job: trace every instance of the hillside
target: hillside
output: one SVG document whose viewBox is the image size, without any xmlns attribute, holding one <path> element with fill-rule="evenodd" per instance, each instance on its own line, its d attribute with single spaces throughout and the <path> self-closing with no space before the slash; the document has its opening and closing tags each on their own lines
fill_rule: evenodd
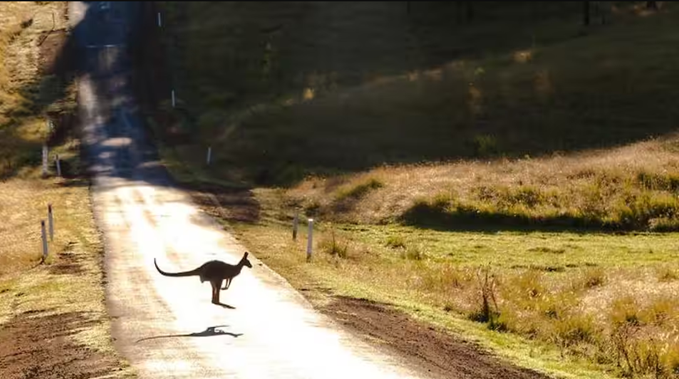
<svg viewBox="0 0 679 379">
<path fill-rule="evenodd" d="M 679 228 L 677 109 L 671 104 L 679 89 L 677 6 L 663 1 L 657 11 L 647 9 L 645 2 L 592 2 L 591 25 L 583 27 L 582 2 L 474 2 L 471 14 L 464 2 L 386 2 L 324 3 L 158 3 L 164 27 L 154 28 L 163 48 L 152 53 L 169 64 L 152 68 L 157 107 L 146 109 L 165 162 L 177 179 L 200 189 L 195 197 L 205 209 L 223 220 L 255 255 L 286 278 L 319 308 L 333 314 L 327 304 L 359 299 L 381 303 L 421 321 L 471 339 L 517 364 L 566 378 L 648 377 L 676 378 L 679 359 L 677 304 L 676 232 Z M 295 212 L 315 219 L 313 263 L 306 264 L 306 224 L 296 242 L 290 239 L 290 223 Z M 362 324 L 353 307 L 337 317 L 348 324 Z M 168 95 L 175 89 L 178 108 L 172 109 Z M 212 148 L 212 165 L 205 164 L 207 146 Z M 249 191 L 224 190 L 242 185 Z M 412 348 L 405 340 L 398 346 Z"/>
<path fill-rule="evenodd" d="M 79 135 L 76 120 L 76 91 L 73 74 L 65 63 L 71 58 L 67 47 L 70 36 L 66 2 L 15 2 L 0 2 L 0 217 L 3 221 L 0 227 L 0 378 L 108 377 L 113 378 L 130 378 L 132 373 L 115 352 L 110 334 L 110 319 L 106 311 L 104 299 L 102 256 L 103 247 L 92 216 L 88 181 L 81 171 Z M 47 209 L 49 203 L 53 208 L 54 236 L 47 244 L 50 253 L 43 258 L 41 235 L 41 220 L 48 226 Z M 49 148 L 48 176 L 42 178 L 41 153 L 43 145 Z M 62 177 L 57 177 L 54 161 L 56 153 L 60 156 Z M 46 126 L 48 117 L 52 121 L 53 129 Z"/>
<path fill-rule="evenodd" d="M 676 112 L 668 103 L 676 93 L 677 55 L 672 48 L 679 35 L 673 26 L 677 15 L 667 3 L 657 15 L 635 10 L 634 3 L 608 4 L 606 25 L 582 26 L 581 2 L 486 2 L 475 5 L 475 19 L 459 22 L 461 7 L 455 3 L 414 2 L 408 15 L 405 3 L 193 3 L 160 3 L 166 26 L 162 33 L 180 111 L 174 112 L 176 123 L 169 130 L 188 133 L 179 151 L 202 162 L 207 145 L 213 145 L 216 166 L 242 168 L 242 178 L 265 184 L 288 184 L 311 172 L 322 173 L 363 169 L 386 163 L 408 163 L 473 157 L 538 155 L 620 145 L 673 131 Z"/>
</svg>

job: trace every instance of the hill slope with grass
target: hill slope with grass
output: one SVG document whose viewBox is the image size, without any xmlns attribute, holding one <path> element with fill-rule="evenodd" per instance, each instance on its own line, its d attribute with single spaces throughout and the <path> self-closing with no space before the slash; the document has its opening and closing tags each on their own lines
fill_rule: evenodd
<svg viewBox="0 0 679 379">
<path fill-rule="evenodd" d="M 134 377 L 132 373 L 118 357 L 110 337 L 110 325 L 104 302 L 102 258 L 103 248 L 91 211 L 88 183 L 80 168 L 80 146 L 75 115 L 76 97 L 72 74 L 63 63 L 69 59 L 68 42 L 67 2 L 2 2 L 0 6 L 0 217 L 3 221 L 0 227 L 0 378 L 35 377 L 47 378 L 104 376 L 114 378 Z M 52 204 L 54 220 L 54 239 L 48 242 L 49 256 L 42 260 L 41 221 L 47 222 L 47 205 Z M 42 179 L 41 151 L 43 144 L 49 148 L 49 174 Z M 61 156 L 63 177 L 55 177 L 54 154 Z M 52 119 L 53 129 L 47 127 L 46 118 Z"/>
<path fill-rule="evenodd" d="M 195 195 L 204 208 L 223 219 L 252 252 L 285 277 L 322 310 L 344 296 L 386 303 L 414 318 L 474 340 L 495 353 L 521 365 L 568 378 L 647 377 L 676 378 L 678 370 L 676 233 L 647 233 L 679 230 L 677 110 L 671 102 L 676 98 L 679 56 L 674 47 L 679 37 L 677 6 L 666 1 L 654 12 L 643 2 L 592 2 L 591 26 L 582 26 L 582 2 L 474 2 L 471 10 L 462 2 L 438 2 L 270 3 L 154 3 L 164 19 L 157 31 L 153 62 L 168 62 L 153 68 L 155 107 L 147 107 L 151 127 L 158 139 L 164 161 L 178 180 L 196 185 L 220 184 Z M 291 240 L 289 226 L 295 211 L 315 219 L 313 263 L 305 264 L 306 240 L 303 227 L 297 241 Z M 247 194 L 223 190 L 238 184 L 253 189 Z M 338 318 L 357 325 L 351 308 Z M 205 166 L 206 147 L 212 146 L 213 164 Z M 170 90 L 177 94 L 176 108 L 171 108 Z M 597 233 L 602 230 L 635 233 Z"/>
<path fill-rule="evenodd" d="M 413 2 L 409 14 L 404 3 L 263 3 L 158 3 L 164 15 L 163 41 L 179 109 L 165 130 L 188 133 L 178 149 L 201 163 L 207 146 L 213 146 L 216 165 L 242 168 L 242 177 L 266 184 L 287 184 L 308 173 L 359 170 L 386 163 L 405 163 L 475 157 L 537 155 L 619 145 L 671 132 L 677 115 L 670 103 L 676 94 L 677 55 L 672 48 L 679 37 L 674 25 L 677 17 L 670 3 L 652 15 L 638 9 L 641 3 L 606 3 L 607 24 L 582 27 L 581 2 L 488 2 L 476 4 L 474 20 L 461 20 L 459 3 Z M 163 105 L 169 107 L 169 91 Z"/>
<path fill-rule="evenodd" d="M 165 102 L 164 128 L 155 128 L 168 149 L 167 161 L 183 161 L 174 171 L 193 180 L 291 186 L 308 175 L 336 176 L 325 184 L 313 179 L 298 187 L 290 202 L 327 218 L 351 222 L 464 223 L 471 221 L 539 226 L 677 230 L 678 203 L 674 194 L 676 108 L 670 104 L 676 96 L 679 56 L 672 47 L 679 38 L 676 10 L 667 2 L 655 13 L 644 8 L 644 2 L 602 2 L 605 26 L 595 16 L 590 27 L 582 26 L 581 3 L 476 3 L 471 21 L 460 4 L 415 2 L 408 13 L 405 3 L 176 4 L 159 3 L 167 21 L 162 35 L 172 83 L 179 97 L 175 111 Z M 363 179 L 337 176 L 386 165 L 461 160 L 495 161 L 490 165 L 474 163 L 374 170 L 385 185 L 348 196 L 333 191 L 349 189 Z M 204 168 L 206 147 L 212 146 L 213 166 Z M 500 156 L 515 162 L 505 165 Z M 185 137 L 172 140 L 173 133 Z"/>
</svg>

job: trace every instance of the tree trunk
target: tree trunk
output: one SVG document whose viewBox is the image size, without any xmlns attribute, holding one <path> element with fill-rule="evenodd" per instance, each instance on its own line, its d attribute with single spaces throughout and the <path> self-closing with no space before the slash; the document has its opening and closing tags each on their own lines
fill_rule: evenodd
<svg viewBox="0 0 679 379">
<path fill-rule="evenodd" d="M 583 1 L 583 22 L 585 26 L 588 26 L 590 23 L 590 1 Z"/>
<path fill-rule="evenodd" d="M 648 9 L 657 10 L 658 8 L 657 1 L 647 1 L 646 4 L 646 8 Z"/>
</svg>

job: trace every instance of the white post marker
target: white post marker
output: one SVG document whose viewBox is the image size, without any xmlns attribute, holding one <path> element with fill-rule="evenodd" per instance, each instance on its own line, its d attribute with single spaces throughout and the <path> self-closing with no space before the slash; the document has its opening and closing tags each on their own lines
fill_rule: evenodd
<svg viewBox="0 0 679 379">
<path fill-rule="evenodd" d="M 48 219 L 49 227 L 50 241 L 53 241 L 54 229 L 53 215 L 51 203 L 49 204 L 48 205 Z"/>
<path fill-rule="evenodd" d="M 161 13 L 159 12 L 158 11 L 157 16 L 158 27 L 161 27 L 162 25 Z"/>
<path fill-rule="evenodd" d="M 61 177 L 61 173 L 60 160 L 58 153 L 55 158 L 55 162 L 56 166 L 57 174 L 58 177 Z"/>
<path fill-rule="evenodd" d="M 296 212 L 293 221 L 292 238 L 295 242 L 297 237 L 299 219 L 298 212 Z"/>
<path fill-rule="evenodd" d="M 172 107 L 175 108 L 176 101 L 175 100 L 175 92 L 173 89 L 171 94 L 172 98 Z"/>
<path fill-rule="evenodd" d="M 46 234 L 45 225 L 45 221 L 41 219 L 41 236 L 42 242 L 43 256 L 42 261 L 44 262 L 46 259 L 48 255 L 48 248 Z"/>
<path fill-rule="evenodd" d="M 207 165 L 210 165 L 211 161 L 211 146 L 209 146 L 207 150 L 207 154 L 206 161 Z"/>
<path fill-rule="evenodd" d="M 309 220 L 308 218 L 308 230 L 307 251 L 307 261 L 311 260 L 313 245 L 313 226 L 314 220 L 310 218 Z"/>
<path fill-rule="evenodd" d="M 48 149 L 47 145 L 43 145 L 42 150 L 42 176 L 45 177 L 48 175 Z"/>
</svg>

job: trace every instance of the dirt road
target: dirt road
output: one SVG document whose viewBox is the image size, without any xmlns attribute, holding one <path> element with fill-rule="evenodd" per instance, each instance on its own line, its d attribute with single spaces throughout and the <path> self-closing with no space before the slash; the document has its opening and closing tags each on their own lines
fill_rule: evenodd
<svg viewBox="0 0 679 379">
<path fill-rule="evenodd" d="M 107 300 L 110 313 L 114 320 L 115 345 L 144 378 L 381 378 L 418 377 L 395 359 L 382 354 L 343 331 L 327 317 L 317 312 L 284 280 L 252 257 L 253 269 L 244 271 L 222 295 L 222 301 L 236 308 L 228 309 L 211 304 L 209 283 L 201 284 L 197 277 L 171 278 L 161 276 L 152 265 L 155 257 L 162 269 L 170 271 L 193 269 L 208 260 L 217 259 L 236 263 L 245 250 L 215 222 L 197 209 L 188 196 L 173 187 L 163 168 L 154 163 L 154 151 L 145 139 L 130 88 L 128 62 L 125 48 L 134 34 L 137 12 L 135 3 L 107 2 L 72 2 L 69 9 L 73 32 L 80 53 L 79 106 L 84 129 L 84 142 L 90 155 L 93 177 L 93 201 L 98 224 L 104 234 Z"/>
</svg>

